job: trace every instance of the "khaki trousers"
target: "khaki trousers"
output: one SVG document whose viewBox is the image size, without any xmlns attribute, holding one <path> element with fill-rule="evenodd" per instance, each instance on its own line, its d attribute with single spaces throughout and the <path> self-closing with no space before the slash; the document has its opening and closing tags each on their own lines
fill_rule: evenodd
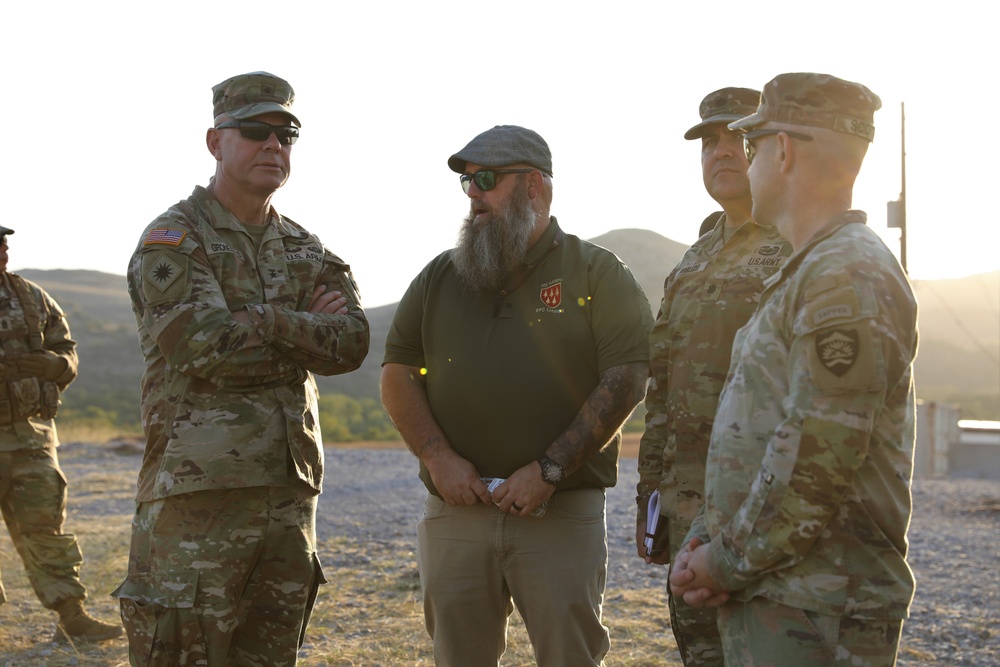
<svg viewBox="0 0 1000 667">
<path fill-rule="evenodd" d="M 516 604 L 531 640 L 537 664 L 547 667 L 582 667 L 602 665 L 610 646 L 609 632 L 601 620 L 608 559 L 605 518 L 605 495 L 602 488 L 561 492 L 552 496 L 546 514 L 540 518 L 512 516 L 491 505 L 452 507 L 430 494 L 418 527 L 418 564 L 423 591 L 426 628 L 433 640 L 435 663 L 440 667 L 496 667 L 505 649 L 508 618 Z"/>
</svg>

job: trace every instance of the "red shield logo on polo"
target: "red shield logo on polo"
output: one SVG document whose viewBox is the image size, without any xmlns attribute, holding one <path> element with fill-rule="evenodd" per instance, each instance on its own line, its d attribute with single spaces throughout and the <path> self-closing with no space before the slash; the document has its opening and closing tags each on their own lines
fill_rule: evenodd
<svg viewBox="0 0 1000 667">
<path fill-rule="evenodd" d="M 557 283 L 541 289 L 540 294 L 541 301 L 549 308 L 556 308 L 560 306 L 561 302 L 561 282 L 557 282 Z"/>
</svg>

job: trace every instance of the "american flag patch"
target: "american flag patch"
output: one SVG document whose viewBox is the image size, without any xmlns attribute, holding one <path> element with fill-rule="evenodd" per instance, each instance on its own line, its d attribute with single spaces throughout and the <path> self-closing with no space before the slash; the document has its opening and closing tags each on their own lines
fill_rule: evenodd
<svg viewBox="0 0 1000 667">
<path fill-rule="evenodd" d="M 144 241 L 144 245 L 157 244 L 164 244 L 178 246 L 186 234 L 186 231 L 173 229 L 158 228 L 150 231 Z"/>
</svg>

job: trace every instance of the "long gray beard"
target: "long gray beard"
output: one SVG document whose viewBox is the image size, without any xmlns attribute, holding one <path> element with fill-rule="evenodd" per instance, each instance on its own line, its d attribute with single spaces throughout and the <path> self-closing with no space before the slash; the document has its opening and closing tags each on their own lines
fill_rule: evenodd
<svg viewBox="0 0 1000 667">
<path fill-rule="evenodd" d="M 527 252 L 529 240 L 538 217 L 527 194 L 527 185 L 520 182 L 502 209 L 494 211 L 484 223 L 474 223 L 472 211 L 465 219 L 459 235 L 457 247 L 452 250 L 452 260 L 457 272 L 461 288 L 468 293 L 495 293 L 502 287 L 507 276 L 521 264 Z"/>
</svg>

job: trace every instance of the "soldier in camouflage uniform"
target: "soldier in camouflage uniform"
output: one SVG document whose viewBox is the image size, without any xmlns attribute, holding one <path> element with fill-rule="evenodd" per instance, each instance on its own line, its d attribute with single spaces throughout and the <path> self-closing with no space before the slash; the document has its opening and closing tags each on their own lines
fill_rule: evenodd
<svg viewBox="0 0 1000 667">
<path fill-rule="evenodd" d="M 683 135 L 689 140 L 700 139 L 703 179 L 707 191 L 724 209 L 722 216 L 714 216 L 713 227 L 690 248 L 665 281 L 663 299 L 650 338 L 651 381 L 646 398 L 646 426 L 639 447 L 638 514 L 636 540 L 640 555 L 649 563 L 668 564 L 676 554 L 702 502 L 709 439 L 718 398 L 730 361 L 732 342 L 737 330 L 750 318 L 763 288 L 763 281 L 780 267 L 792 250 L 773 227 L 761 225 L 750 219 L 752 202 L 741 135 L 725 126 L 755 110 L 761 93 L 752 89 L 728 87 L 712 92 L 702 100 L 699 111 L 702 120 Z M 716 609 L 694 609 L 673 596 L 668 597 L 671 625 L 684 665 L 723 665 L 721 641 L 716 623 Z M 649 555 L 644 544 L 649 496 L 659 489 L 661 522 L 666 524 L 668 541 L 665 549 Z"/>
<path fill-rule="evenodd" d="M 291 150 L 301 125 L 291 110 L 294 94 L 289 83 L 263 71 L 233 77 L 214 87 L 214 126 L 207 131 L 206 144 L 218 163 L 213 180 L 154 220 L 143 233 L 128 270 L 128 284 L 146 367 L 142 382 L 142 418 L 147 441 L 140 473 L 127 577 L 115 592 L 129 638 L 131 665 L 293 665 L 302 641 L 319 583 L 325 582 L 316 553 L 315 510 L 324 470 L 314 373 L 330 375 L 356 370 L 368 352 L 369 328 L 348 266 L 307 230 L 270 207 L 271 196 L 288 178 Z"/>
<path fill-rule="evenodd" d="M 670 574 L 671 590 L 691 604 L 717 605 L 727 665 L 894 665 L 901 626 L 913 597 L 914 580 L 906 561 L 915 413 L 912 366 L 917 344 L 915 299 L 907 279 L 891 252 L 867 225 L 864 212 L 849 209 L 855 180 L 874 132 L 873 113 L 882 105 L 878 97 L 862 85 L 819 73 L 781 74 L 765 86 L 757 112 L 730 125 L 744 134 L 755 219 L 774 224 L 795 252 L 768 282 L 756 312 L 734 341 L 733 361 L 718 407 L 709 450 L 704 505 Z"/>
<path fill-rule="evenodd" d="M 66 515 L 67 487 L 57 456 L 58 439 L 54 420 L 59 404 L 59 394 L 76 378 L 78 366 L 75 341 L 71 339 L 68 324 L 61 308 L 40 286 L 7 271 L 8 249 L 6 237 L 15 231 L 0 225 L 0 508 L 14 545 L 25 566 L 30 583 L 43 606 L 60 614 L 55 638 L 89 641 L 104 640 L 122 635 L 121 625 L 104 623 L 91 617 L 84 609 L 85 589 L 78 578 L 83 556 L 74 534 L 62 532 Z M 0 605 L 7 600 L 0 581 Z"/>
</svg>

